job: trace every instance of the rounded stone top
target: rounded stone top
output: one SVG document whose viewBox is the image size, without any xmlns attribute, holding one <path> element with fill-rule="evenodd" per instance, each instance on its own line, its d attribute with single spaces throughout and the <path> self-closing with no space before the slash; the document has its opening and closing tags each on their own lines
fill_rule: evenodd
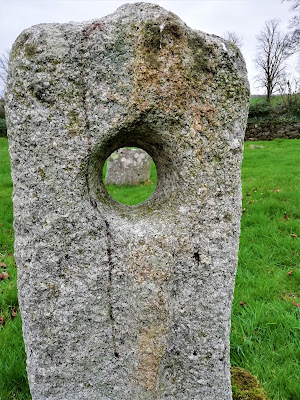
<svg viewBox="0 0 300 400">
<path fill-rule="evenodd" d="M 36 25 L 24 31 L 15 42 L 11 52 L 6 97 L 6 112 L 13 183 L 15 254 L 18 270 L 18 290 L 27 358 L 27 370 L 33 400 L 166 399 L 198 399 L 231 400 L 229 350 L 230 312 L 237 261 L 241 208 L 241 190 L 240 171 L 249 99 L 249 90 L 243 58 L 237 48 L 220 38 L 190 29 L 175 15 L 156 5 L 145 3 L 126 4 L 109 16 L 82 23 Z M 116 150 L 123 147 L 139 147 L 152 157 L 157 169 L 157 184 L 155 192 L 147 201 L 132 207 L 115 202 L 105 189 L 102 177 L 104 161 Z"/>
</svg>

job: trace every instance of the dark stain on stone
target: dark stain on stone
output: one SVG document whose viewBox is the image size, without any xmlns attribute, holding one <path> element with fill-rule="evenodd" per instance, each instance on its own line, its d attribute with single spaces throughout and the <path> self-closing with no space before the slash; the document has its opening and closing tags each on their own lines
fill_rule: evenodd
<svg viewBox="0 0 300 400">
<path fill-rule="evenodd" d="M 180 38 L 182 35 L 182 30 L 179 24 L 174 23 L 176 22 L 168 21 L 168 23 L 164 26 L 163 31 L 168 33 L 176 38 Z"/>
<path fill-rule="evenodd" d="M 101 21 L 96 21 L 94 22 L 84 29 L 83 33 L 86 38 L 92 34 L 93 32 L 97 30 L 102 31 L 104 30 L 104 26 L 105 26 L 103 22 Z"/>
<path fill-rule="evenodd" d="M 31 43 L 27 43 L 25 46 L 25 56 L 30 57 L 34 56 L 36 53 L 37 46 L 36 45 Z"/>
<path fill-rule="evenodd" d="M 228 211 L 228 213 L 225 213 L 223 219 L 224 217 L 224 221 L 229 222 L 233 221 L 232 220 L 232 213 L 231 215 Z"/>
<path fill-rule="evenodd" d="M 46 175 L 43 169 L 39 167 L 38 170 L 39 173 L 42 181 L 44 181 L 46 176 Z"/>
<path fill-rule="evenodd" d="M 144 47 L 146 47 L 151 51 L 155 52 L 160 50 L 161 44 L 161 39 L 160 24 L 157 22 L 152 21 L 150 22 L 146 22 L 143 26 L 143 43 Z"/>
<path fill-rule="evenodd" d="M 198 252 L 195 252 L 193 256 L 193 257 L 198 265 L 200 262 L 200 257 Z"/>
</svg>

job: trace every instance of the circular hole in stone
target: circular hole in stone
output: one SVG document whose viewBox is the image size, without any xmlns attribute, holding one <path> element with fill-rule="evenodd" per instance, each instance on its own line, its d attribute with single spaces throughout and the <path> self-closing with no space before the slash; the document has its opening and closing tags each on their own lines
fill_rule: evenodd
<svg viewBox="0 0 300 400">
<path fill-rule="evenodd" d="M 106 189 L 112 198 L 121 203 L 129 205 L 135 205 L 143 202 L 149 198 L 155 189 L 157 181 L 157 175 L 155 163 L 147 152 L 139 148 L 133 147 L 123 147 L 113 152 L 107 159 L 104 164 L 103 171 L 103 181 Z"/>
</svg>

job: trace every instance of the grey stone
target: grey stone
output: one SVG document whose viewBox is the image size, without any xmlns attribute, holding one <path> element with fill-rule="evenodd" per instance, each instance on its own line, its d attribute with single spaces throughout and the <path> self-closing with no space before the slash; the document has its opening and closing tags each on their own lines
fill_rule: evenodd
<svg viewBox="0 0 300 400">
<path fill-rule="evenodd" d="M 6 106 L 13 184 L 15 255 L 18 268 L 18 290 L 27 358 L 27 371 L 33 400 L 163 400 L 227 400 L 231 399 L 229 360 L 230 318 L 238 253 L 241 207 L 240 171 L 249 98 L 249 90 L 244 61 L 238 48 L 220 38 L 190 29 L 175 15 L 158 6 L 147 3 L 126 4 L 111 15 L 91 22 L 62 24 L 40 24 L 25 30 L 14 43 L 11 53 L 6 96 Z M 108 194 L 102 180 L 102 167 L 108 156 L 119 147 L 142 147 L 154 160 L 159 175 L 155 193 L 145 202 L 132 207 L 117 203 Z"/>
<path fill-rule="evenodd" d="M 263 121 L 259 123 L 248 122 L 248 123 L 245 135 L 245 140 L 251 141 L 260 140 L 273 140 L 277 138 L 296 139 L 300 139 L 300 122 L 290 122 L 282 121 L 274 123 L 275 122 L 265 122 Z"/>
<path fill-rule="evenodd" d="M 141 184 L 149 181 L 150 177 L 152 159 L 149 154 L 141 149 L 121 148 L 111 154 L 107 162 L 107 170 L 105 178 L 105 184 L 122 185 L 130 185 L 132 186 Z"/>
<path fill-rule="evenodd" d="M 250 148 L 253 149 L 260 148 L 258 149 L 262 149 L 265 147 L 261 145 L 250 145 Z"/>
</svg>

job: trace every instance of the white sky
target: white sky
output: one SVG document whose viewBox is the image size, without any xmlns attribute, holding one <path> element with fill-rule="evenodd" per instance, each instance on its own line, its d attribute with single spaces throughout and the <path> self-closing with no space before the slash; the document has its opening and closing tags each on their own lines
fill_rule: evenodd
<svg viewBox="0 0 300 400">
<path fill-rule="evenodd" d="M 158 4 L 178 15 L 186 24 L 192 28 L 221 36 L 227 31 L 233 31 L 243 38 L 242 52 L 246 61 L 252 93 L 263 93 L 254 84 L 255 68 L 253 61 L 256 54 L 256 36 L 263 27 L 265 21 L 275 18 L 281 19 L 281 29 L 285 30 L 293 14 L 289 11 L 290 3 L 279 0 L 155 0 L 146 2 L 150 2 Z M 36 24 L 48 22 L 86 21 L 104 16 L 114 12 L 121 4 L 137 2 L 133 0 L 12 0 L 0 0 L 0 54 L 11 47 L 15 39 L 24 29 Z M 289 63 L 292 70 L 296 70 L 296 58 Z"/>
</svg>

